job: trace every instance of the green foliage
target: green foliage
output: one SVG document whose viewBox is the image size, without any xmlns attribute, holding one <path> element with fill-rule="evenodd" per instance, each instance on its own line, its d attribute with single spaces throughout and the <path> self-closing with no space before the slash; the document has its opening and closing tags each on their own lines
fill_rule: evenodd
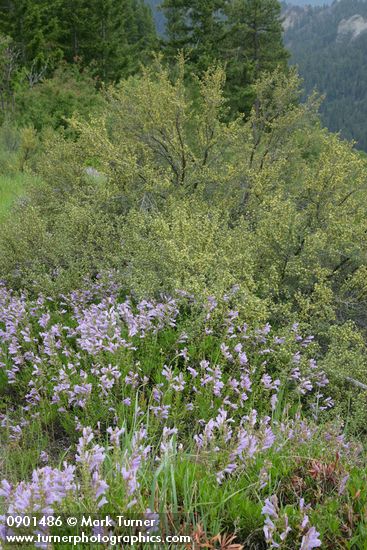
<svg viewBox="0 0 367 550">
<path fill-rule="evenodd" d="M 0 368 L 1 470 L 14 483 L 27 478 L 35 466 L 42 467 L 40 452 L 47 448 L 52 466 L 74 459 L 79 426 L 90 426 L 107 455 L 92 480 L 88 468 L 75 464 L 79 483 L 72 498 L 57 513 L 98 509 L 93 484 L 101 473 L 108 486 L 107 513 L 126 508 L 130 495 L 120 466 L 130 459 L 140 425 L 147 428 L 146 456 L 142 447 L 137 500 L 131 503 L 136 514 L 149 510 L 182 519 L 198 546 L 229 548 L 234 539 L 245 548 L 265 548 L 263 502 L 276 495 L 275 538 L 290 524 L 284 549 L 303 547 L 305 513 L 300 497 L 310 504 L 309 521 L 318 528 L 324 548 L 364 548 L 366 541 L 366 464 L 359 444 L 351 437 L 347 446 L 342 432 L 364 438 L 366 431 L 367 348 L 365 339 L 367 295 L 367 159 L 350 145 L 321 127 L 317 112 L 321 101 L 314 94 L 303 103 L 297 71 L 286 71 L 278 1 L 274 0 L 163 1 L 168 27 L 162 55 L 140 70 L 138 62 L 150 60 L 157 43 L 150 12 L 141 0 L 21 1 L 0 3 L 0 97 L 2 120 L 0 131 L 0 276 L 14 291 L 0 287 Z M 108 426 L 123 426 L 121 446 L 108 439 Z M 155 297 L 182 296 L 167 302 L 174 312 L 172 319 Z M 252 456 L 249 434 L 258 439 Z M 114 367 L 113 380 L 101 375 Z M 255 408 L 260 418 L 250 427 Z M 112 340 L 121 336 L 124 344 L 115 346 Z M 149 328 L 156 314 L 159 328 Z M 216 415 L 228 414 L 222 426 Z M 328 393 L 336 405 L 329 411 Z M 105 337 L 110 345 L 99 348 Z"/>
<path fill-rule="evenodd" d="M 72 119 L 70 128 L 79 138 L 72 142 L 59 135 L 50 137 L 42 154 L 34 160 L 37 173 L 45 183 L 31 191 L 27 200 L 4 226 L 0 241 L 1 275 L 14 286 L 46 290 L 52 294 L 78 287 L 83 281 L 109 269 L 117 270 L 122 289 L 138 296 L 159 294 L 180 288 L 199 294 L 223 294 L 235 284 L 242 284 L 248 315 L 263 319 L 267 311 L 274 323 L 293 322 L 296 318 L 317 336 L 321 355 L 334 346 L 333 327 L 353 320 L 353 335 L 364 327 L 366 297 L 365 272 L 366 191 L 365 186 L 366 161 L 347 144 L 319 127 L 316 112 L 319 100 L 313 97 L 305 104 L 299 104 L 299 81 L 295 72 L 286 75 L 280 70 L 265 75 L 256 85 L 256 102 L 247 122 L 240 118 L 227 123 L 223 69 L 209 70 L 193 89 L 185 84 L 184 64 L 181 60 L 174 79 L 158 61 L 139 77 L 133 77 L 108 91 L 106 107 L 88 121 Z M 336 394 L 345 396 L 341 408 L 352 412 L 347 424 L 355 429 L 364 421 L 355 417 L 361 391 L 343 395 L 344 378 L 334 379 Z M 359 355 L 356 375 L 363 384 L 367 381 L 363 358 Z"/>
<path fill-rule="evenodd" d="M 365 341 L 362 335 L 356 331 L 355 326 L 350 322 L 340 326 L 335 326 L 330 328 L 330 344 L 328 350 L 323 359 L 323 364 L 332 383 L 333 392 L 333 396 L 335 403 L 335 413 L 345 420 L 345 424 L 347 429 L 356 433 L 364 431 L 367 414 L 366 401 L 366 389 L 359 388 L 355 386 L 355 381 L 367 381 L 367 359 Z"/>
<path fill-rule="evenodd" d="M 29 0 L 13 0 L 0 2 L 0 32 L 5 35 L 11 37 L 15 45 L 19 50 L 22 64 L 32 71 L 38 72 L 45 65 L 54 66 L 62 57 L 62 50 L 60 46 L 60 40 L 61 32 L 60 23 L 56 13 L 59 6 L 59 2 L 48 2 L 44 0 L 36 2 Z"/>
<path fill-rule="evenodd" d="M 4 176 L 17 176 L 20 172 L 24 172 L 27 164 L 32 162 L 37 155 L 40 149 L 40 140 L 33 126 L 26 126 L 20 129 L 7 122 L 0 127 L 0 167 Z"/>
<path fill-rule="evenodd" d="M 252 261 L 245 244 L 246 226 L 240 222 L 236 227 L 229 229 L 229 220 L 223 212 L 216 208 L 211 208 L 208 212 L 206 203 L 196 200 L 169 201 L 162 212 L 141 212 L 133 209 L 126 218 L 122 234 L 122 257 L 129 267 L 126 276 L 126 284 L 140 295 L 146 292 L 153 294 L 160 292 L 172 292 L 176 289 L 183 289 L 194 293 L 206 291 L 219 295 L 236 284 L 240 284 L 250 292 L 254 287 L 252 276 Z M 252 296 L 248 305 L 249 310 L 257 307 Z M 232 253 L 237 249 L 238 254 Z"/>
<path fill-rule="evenodd" d="M 86 118 L 98 110 L 103 104 L 103 99 L 96 90 L 94 81 L 88 72 L 80 70 L 80 66 L 63 64 L 59 66 L 51 78 L 44 79 L 36 85 L 31 87 L 25 84 L 19 86 L 15 94 L 15 101 L 16 105 L 14 119 L 18 126 L 31 126 L 40 132 L 47 128 L 57 129 L 62 128 L 68 128 L 67 120 L 77 113 L 81 117 Z"/>
<path fill-rule="evenodd" d="M 365 511 L 365 472 L 353 442 L 346 450 L 338 428 L 357 435 L 366 433 L 367 354 L 365 337 L 367 295 L 366 278 L 366 159 L 345 142 L 320 127 L 317 112 L 319 101 L 314 95 L 302 105 L 299 79 L 295 71 L 266 71 L 265 60 L 261 77 L 251 89 L 256 99 L 247 117 L 229 117 L 225 70 L 211 66 L 201 77 L 188 80 L 182 55 L 173 73 L 159 61 L 119 84 L 97 93 L 92 78 L 75 66 L 61 66 L 53 76 L 29 88 L 18 84 L 15 90 L 19 128 L 7 122 L 0 129 L 0 167 L 7 176 L 0 179 L 1 220 L 0 251 L 0 277 L 15 289 L 46 295 L 49 300 L 77 288 L 88 288 L 96 278 L 101 290 L 110 272 L 114 272 L 120 294 L 149 298 L 185 290 L 180 323 L 143 339 L 136 335 L 133 348 L 101 352 L 92 363 L 84 350 L 76 356 L 94 395 L 77 411 L 79 422 L 97 429 L 102 445 L 104 428 L 117 416 L 124 424 L 123 449 L 130 449 L 138 421 L 146 422 L 156 455 L 160 450 L 162 421 L 150 411 L 152 384 L 161 387 L 164 364 L 178 373 L 186 372 L 185 352 L 199 369 L 204 357 L 220 369 L 223 338 L 232 339 L 228 318 L 239 328 L 246 319 L 251 328 L 267 318 L 280 330 L 282 346 L 262 338 L 271 327 L 245 335 L 253 385 L 243 404 L 231 412 L 234 422 L 256 407 L 260 415 L 267 414 L 280 434 L 281 446 L 267 451 L 218 485 L 212 470 L 222 471 L 232 459 L 222 436 L 201 455 L 193 443 L 180 447 L 174 436 L 160 461 L 148 460 L 141 471 L 141 489 L 136 509 L 175 514 L 185 512 L 185 523 L 200 544 L 217 544 L 219 533 L 232 532 L 245 547 L 264 548 L 262 502 L 270 495 L 277 495 L 280 513 L 274 521 L 281 530 L 290 521 L 289 547 L 296 548 L 303 542 L 301 495 L 312 505 L 310 520 L 320 532 L 325 548 L 359 548 L 366 540 Z M 71 326 L 65 357 L 57 351 L 40 375 L 40 416 L 26 435 L 17 440 L 5 433 L 0 457 L 5 476 L 15 481 L 28 476 L 44 448 L 52 448 L 51 462 L 58 464 L 75 444 L 75 409 L 66 394 L 60 397 L 60 411 L 52 401 L 54 384 L 78 344 L 68 310 L 50 312 L 55 327 Z M 296 343 L 303 345 L 295 320 L 316 339 L 298 363 L 302 371 L 311 368 L 314 353 L 327 374 L 335 407 L 326 425 L 305 424 L 298 411 L 310 416 L 308 397 L 292 387 Z M 196 420 L 210 421 L 213 407 L 222 406 L 222 396 L 192 391 L 196 415 L 185 409 L 185 398 L 169 389 L 161 402 L 170 409 L 170 421 L 189 442 Z M 14 424 L 20 422 L 19 410 L 13 410 L 13 401 L 21 401 L 33 383 L 32 369 L 22 368 L 18 379 L 9 391 L 5 375 L 0 377 L 1 413 L 9 410 Z M 109 447 L 103 473 L 109 485 L 110 510 L 123 508 L 127 502 L 126 485 L 114 473 L 112 465 L 123 457 L 121 449 Z M 110 398 L 101 393 L 95 363 L 106 368 L 114 361 L 120 374 Z M 38 339 L 47 335 L 31 314 L 32 338 L 19 327 L 27 352 L 37 353 Z M 95 507 L 88 474 L 80 471 L 83 506 Z M 269 392 L 261 378 L 268 372 L 279 385 L 275 406 L 269 404 Z M 143 380 L 137 391 L 125 382 L 137 368 Z M 209 304 L 225 295 L 212 315 L 192 294 Z M 300 439 L 293 439 L 282 430 L 289 419 Z M 69 372 L 73 388 L 80 388 L 80 369 Z M 242 371 L 231 361 L 224 370 L 226 378 Z M 319 421 L 327 418 L 318 401 L 312 411 Z M 4 355 L 5 367 L 14 364 L 10 352 Z M 70 509 L 80 512 L 79 499 L 74 498 Z M 254 345 L 260 342 L 265 348 L 255 354 Z M 179 339 L 187 332 L 191 336 L 187 344 Z M 136 410 L 145 411 L 139 421 Z"/>
<path fill-rule="evenodd" d="M 0 104 L 1 122 L 14 112 L 15 105 L 14 96 L 14 92 L 19 70 L 18 59 L 19 54 L 11 38 L 5 35 L 0 35 Z"/>
<path fill-rule="evenodd" d="M 23 196 L 23 194 L 30 185 L 33 179 L 28 175 L 22 174 L 17 175 L 3 175 L 0 179 L 0 223 L 4 223 L 6 219 L 10 217 L 11 213 L 11 209 L 19 198 Z"/>
<path fill-rule="evenodd" d="M 175 59 L 179 51 L 183 51 L 188 60 L 190 72 L 201 76 L 214 63 L 222 63 L 226 68 L 227 80 L 225 90 L 233 112 L 250 112 L 254 98 L 253 84 L 264 71 L 270 71 L 281 65 L 284 71 L 288 55 L 283 46 L 282 39 L 282 29 L 280 17 L 280 5 L 278 0 L 216 0 L 188 1 L 163 0 L 162 7 L 167 20 L 166 29 L 167 37 L 164 42 L 164 52 L 167 59 L 171 61 Z"/>
<path fill-rule="evenodd" d="M 70 62 L 76 58 L 80 59 L 83 65 L 90 66 L 96 76 L 105 82 L 116 81 L 137 71 L 139 64 L 148 60 L 151 51 L 156 45 L 156 35 L 153 20 L 150 10 L 142 0 L 125 0 L 121 1 L 111 0 L 95 0 L 87 3 L 81 1 L 70 3 L 70 1 L 62 1 L 60 7 L 60 15 L 64 34 L 63 38 L 64 58 Z"/>
<path fill-rule="evenodd" d="M 124 227 L 124 216 L 142 217 L 141 232 L 148 220 L 162 220 L 153 222 L 165 232 L 163 219 L 178 218 L 181 201 L 191 197 L 187 203 L 182 202 L 182 234 L 178 231 L 174 240 L 181 237 L 189 243 L 193 237 L 182 235 L 191 228 L 190 217 L 200 216 L 200 209 L 206 209 L 213 225 L 226 241 L 231 242 L 220 227 L 233 234 L 237 254 L 253 260 L 238 261 L 237 274 L 233 273 L 231 279 L 243 280 L 242 265 L 246 264 L 250 279 L 255 269 L 257 287 L 263 296 L 272 296 L 275 301 L 291 298 L 297 288 L 294 304 L 301 303 L 306 315 L 315 294 L 312 290 L 335 285 L 340 288 L 362 256 L 364 228 L 363 220 L 364 204 L 362 200 L 365 162 L 346 145 L 310 124 L 316 119 L 313 104 L 297 105 L 298 82 L 295 74 L 289 80 L 279 72 L 265 77 L 257 86 L 257 103 L 248 122 L 244 124 L 241 119 L 228 123 L 224 121 L 223 74 L 221 70 L 208 72 L 198 86 L 195 102 L 185 86 L 183 66 L 176 81 L 171 81 L 168 71 L 159 66 L 146 71 L 142 77 L 130 79 L 109 92 L 109 106 L 103 115 L 92 118 L 90 122 L 75 121 L 71 124 L 80 137 L 77 143 L 69 143 L 58 137 L 50 141 L 37 169 L 47 185 L 47 194 L 34 198 L 41 214 L 48 211 L 64 213 L 65 205 L 60 205 L 59 192 L 75 207 L 103 211 L 117 226 Z M 96 167 L 102 176 L 92 179 L 84 173 L 88 165 Z M 320 253 L 325 241 L 329 243 L 328 253 Z M 311 161 L 306 151 L 313 151 L 317 141 L 317 148 Z M 231 254 L 226 251 L 223 261 L 227 263 Z M 351 214 L 356 225 L 351 228 Z M 202 276 L 192 267 L 198 279 Z M 172 221 L 166 228 L 171 231 Z M 135 243 L 131 249 L 137 253 Z M 121 238 L 117 231 L 116 242 Z"/>
<path fill-rule="evenodd" d="M 139 62 L 147 60 L 151 50 L 155 45 L 155 31 L 151 13 L 142 0 L 107 1 L 95 0 L 88 2 L 81 0 L 60 0 L 53 2 L 42 0 L 36 3 L 30 0 L 22 0 L 18 2 L 4 2 L 0 7 L 0 31 L 4 34 L 10 36 L 20 51 L 21 61 L 29 78 L 33 80 L 46 72 L 50 76 L 61 60 L 71 63 L 77 60 L 84 66 L 93 67 L 94 74 L 104 81 L 115 81 L 136 71 Z"/>
<path fill-rule="evenodd" d="M 181 49 L 189 57 L 193 67 L 199 73 L 208 69 L 219 56 L 219 43 L 222 39 L 224 30 L 223 13 L 224 2 L 221 0 L 201 0 L 194 2 L 190 0 L 182 0 L 178 3 L 173 0 L 164 0 L 162 3 L 162 9 L 167 20 L 166 27 L 167 40 L 165 46 L 166 55 L 170 60 L 175 59 L 178 53 Z"/>
<path fill-rule="evenodd" d="M 278 0 L 232 0 L 227 2 L 224 9 L 225 21 L 225 35 L 221 48 L 221 56 L 226 64 L 227 80 L 226 92 L 230 100 L 230 105 L 234 111 L 250 112 L 255 98 L 254 92 L 251 86 L 265 71 L 271 71 L 280 66 L 285 70 L 288 54 L 283 45 L 280 11 L 280 5 Z"/>
</svg>

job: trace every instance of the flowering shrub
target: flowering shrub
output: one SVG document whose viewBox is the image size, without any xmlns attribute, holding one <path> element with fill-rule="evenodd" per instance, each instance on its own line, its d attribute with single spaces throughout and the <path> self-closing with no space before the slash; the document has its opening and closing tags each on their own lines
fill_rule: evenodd
<svg viewBox="0 0 367 550">
<path fill-rule="evenodd" d="M 91 290 L 60 297 L 59 303 L 41 295 L 35 300 L 0 287 L 0 381 L 5 406 L 1 413 L 1 434 L 7 454 L 1 492 L 4 513 L 55 513 L 85 510 L 108 513 L 124 510 L 136 513 L 178 514 L 181 526 L 198 536 L 198 527 L 204 525 L 206 537 L 230 530 L 241 545 L 264 544 L 274 548 L 314 548 L 350 537 L 344 527 L 348 513 L 340 506 L 340 525 L 331 533 L 324 516 L 335 498 L 348 502 L 349 471 L 358 464 L 358 448 L 347 442 L 335 425 L 328 427 L 328 412 L 334 404 L 328 395 L 328 379 L 313 357 L 313 337 L 302 335 L 297 324 L 275 330 L 268 324 L 262 327 L 248 326 L 235 306 L 237 287 L 220 301 L 210 297 L 202 304 L 186 293 L 177 293 L 176 298 L 162 297 L 161 301 L 122 299 L 113 280 L 108 287 L 97 283 Z M 36 469 L 30 461 L 26 471 L 16 452 L 36 457 Z M 29 432 L 39 434 L 30 441 Z"/>
</svg>

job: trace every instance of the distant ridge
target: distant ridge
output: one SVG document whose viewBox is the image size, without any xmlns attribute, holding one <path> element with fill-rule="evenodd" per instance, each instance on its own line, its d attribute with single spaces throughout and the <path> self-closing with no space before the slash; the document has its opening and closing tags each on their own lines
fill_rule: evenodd
<svg viewBox="0 0 367 550">
<path fill-rule="evenodd" d="M 340 131 L 343 137 L 356 140 L 358 147 L 367 151 L 367 0 L 338 0 L 328 6 L 308 8 L 297 6 L 284 5 L 284 15 L 285 43 L 292 55 L 291 62 L 297 65 L 304 82 L 305 94 L 309 93 L 316 87 L 325 97 L 321 110 L 324 123 L 333 131 Z"/>
<path fill-rule="evenodd" d="M 287 2 L 289 5 L 304 6 L 310 5 L 313 6 L 318 6 L 329 5 L 331 4 L 333 0 L 291 0 Z"/>
</svg>

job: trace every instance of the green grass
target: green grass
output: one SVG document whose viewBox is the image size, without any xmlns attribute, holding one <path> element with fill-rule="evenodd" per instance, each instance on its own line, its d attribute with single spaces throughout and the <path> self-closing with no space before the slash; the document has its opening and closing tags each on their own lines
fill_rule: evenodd
<svg viewBox="0 0 367 550">
<path fill-rule="evenodd" d="M 15 201 L 24 194 L 27 188 L 34 179 L 33 177 L 28 174 L 19 173 L 15 175 L 0 175 L 0 223 L 4 221 L 8 216 Z"/>
</svg>

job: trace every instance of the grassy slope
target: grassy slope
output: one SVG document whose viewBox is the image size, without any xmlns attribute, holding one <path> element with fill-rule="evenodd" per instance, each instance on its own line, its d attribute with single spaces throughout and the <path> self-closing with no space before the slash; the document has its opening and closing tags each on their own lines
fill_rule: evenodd
<svg viewBox="0 0 367 550">
<path fill-rule="evenodd" d="M 0 223 L 4 221 L 9 214 L 12 205 L 17 198 L 23 195 L 32 178 L 28 174 L 19 173 L 15 175 L 0 175 Z"/>
</svg>

